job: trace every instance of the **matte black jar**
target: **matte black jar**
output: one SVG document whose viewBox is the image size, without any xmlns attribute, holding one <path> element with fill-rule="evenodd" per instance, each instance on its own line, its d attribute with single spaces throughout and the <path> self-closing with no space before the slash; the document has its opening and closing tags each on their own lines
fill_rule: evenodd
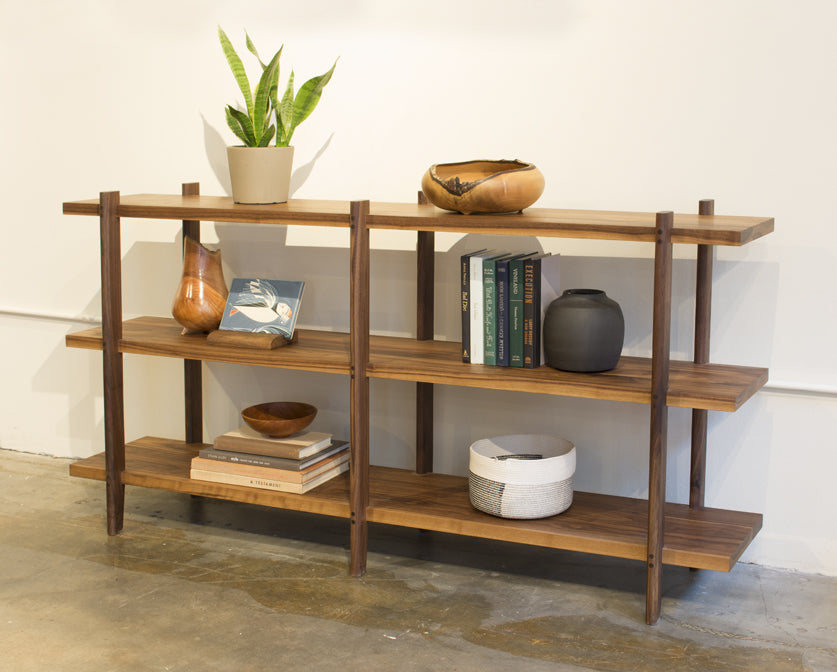
<svg viewBox="0 0 837 672">
<path fill-rule="evenodd" d="M 608 297 L 603 290 L 589 289 L 569 289 L 549 304 L 543 323 L 543 342 L 546 364 L 555 369 L 578 372 L 592 372 L 609 370 L 616 366 L 620 357 L 624 339 L 624 318 L 619 304 Z"/>
</svg>

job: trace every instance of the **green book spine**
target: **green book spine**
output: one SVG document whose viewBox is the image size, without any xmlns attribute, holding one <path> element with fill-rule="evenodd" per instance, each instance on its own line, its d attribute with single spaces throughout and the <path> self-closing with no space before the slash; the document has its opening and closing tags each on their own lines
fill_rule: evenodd
<svg viewBox="0 0 837 672">
<path fill-rule="evenodd" d="M 496 362 L 497 347 L 496 340 L 497 328 L 496 321 L 497 317 L 496 294 L 496 259 L 485 259 L 483 263 L 483 282 L 484 304 L 483 326 L 484 342 L 484 364 L 495 366 Z"/>
</svg>

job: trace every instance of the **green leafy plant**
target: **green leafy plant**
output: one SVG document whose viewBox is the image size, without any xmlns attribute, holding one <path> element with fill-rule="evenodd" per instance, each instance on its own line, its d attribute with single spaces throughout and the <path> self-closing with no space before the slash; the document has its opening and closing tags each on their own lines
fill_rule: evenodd
<svg viewBox="0 0 837 672">
<path fill-rule="evenodd" d="M 278 85 L 282 46 L 267 64 L 263 62 L 249 36 L 245 31 L 247 49 L 256 57 L 263 69 L 256 87 L 252 90 L 243 64 L 226 34 L 219 26 L 219 37 L 224 54 L 245 101 L 246 112 L 229 105 L 226 108 L 226 117 L 229 128 L 247 147 L 266 147 L 275 139 L 276 146 L 288 146 L 297 126 L 307 119 L 318 104 L 324 88 L 330 80 L 337 62 L 325 74 L 307 80 L 295 95 L 294 90 L 294 71 L 291 71 L 282 99 L 278 99 Z"/>
</svg>

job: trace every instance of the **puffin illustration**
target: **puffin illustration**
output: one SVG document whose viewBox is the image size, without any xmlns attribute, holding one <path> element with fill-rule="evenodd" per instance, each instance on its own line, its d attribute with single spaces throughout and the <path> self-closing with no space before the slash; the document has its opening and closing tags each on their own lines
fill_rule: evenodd
<svg viewBox="0 0 837 672">
<path fill-rule="evenodd" d="M 280 301 L 274 289 L 270 284 L 257 279 L 248 282 L 248 292 L 241 294 L 238 301 L 231 307 L 230 315 L 240 312 L 253 321 L 264 324 L 276 322 L 278 319 L 281 324 L 287 324 L 292 315 L 292 309 L 286 302 Z"/>
</svg>

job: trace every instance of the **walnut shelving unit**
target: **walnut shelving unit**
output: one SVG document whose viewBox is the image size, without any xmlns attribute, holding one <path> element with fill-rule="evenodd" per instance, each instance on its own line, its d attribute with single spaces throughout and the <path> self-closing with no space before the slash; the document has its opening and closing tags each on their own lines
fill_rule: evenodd
<svg viewBox="0 0 837 672">
<path fill-rule="evenodd" d="M 97 199 L 64 203 L 63 213 L 99 217 L 102 243 L 102 327 L 67 335 L 67 346 L 103 351 L 106 452 L 72 464 L 70 474 L 107 482 L 108 534 L 117 534 L 122 528 L 126 484 L 347 518 L 351 528 L 351 573 L 358 576 L 365 572 L 369 521 L 646 561 L 647 569 L 646 622 L 655 623 L 660 615 L 662 564 L 729 571 L 761 527 L 762 515 L 707 508 L 703 505 L 707 411 L 735 411 L 767 382 L 767 369 L 709 363 L 709 332 L 714 245 L 744 245 L 774 230 L 772 218 L 714 216 L 711 201 L 701 201 L 699 215 L 530 209 L 521 214 L 484 217 L 447 213 L 427 204 L 403 204 L 297 200 L 275 205 L 240 205 L 225 197 L 199 196 L 197 184 L 185 184 L 182 195 L 123 195 L 106 191 Z M 459 344 L 433 340 L 433 234 L 438 231 L 645 241 L 655 245 L 652 358 L 623 357 L 615 370 L 599 374 L 566 373 L 543 367 L 531 370 L 462 364 Z M 120 222 L 121 217 L 182 220 L 184 233 L 199 239 L 201 221 L 342 227 L 351 229 L 350 333 L 301 330 L 297 345 L 266 352 L 209 344 L 203 335 L 180 336 L 180 326 L 169 318 L 143 317 L 122 322 Z M 507 521 L 475 511 L 468 501 L 467 478 L 432 473 L 433 387 L 434 383 L 649 404 L 650 414 L 649 495 L 647 500 L 577 492 L 570 510 L 558 516 L 536 521 Z M 304 495 L 296 495 L 189 479 L 189 460 L 202 446 L 201 364 L 203 360 L 350 375 L 352 470 Z M 418 322 L 416 339 L 369 335 L 369 230 L 376 228 L 417 231 Z M 184 359 L 186 440 L 146 437 L 125 444 L 122 368 L 123 352 Z M 415 381 L 417 404 L 416 471 L 384 468 L 369 465 L 369 378 Z M 672 244 L 695 244 L 699 246 L 694 361 L 669 361 Z M 693 408 L 691 499 L 689 506 L 665 502 L 666 423 L 668 406 Z"/>
</svg>

